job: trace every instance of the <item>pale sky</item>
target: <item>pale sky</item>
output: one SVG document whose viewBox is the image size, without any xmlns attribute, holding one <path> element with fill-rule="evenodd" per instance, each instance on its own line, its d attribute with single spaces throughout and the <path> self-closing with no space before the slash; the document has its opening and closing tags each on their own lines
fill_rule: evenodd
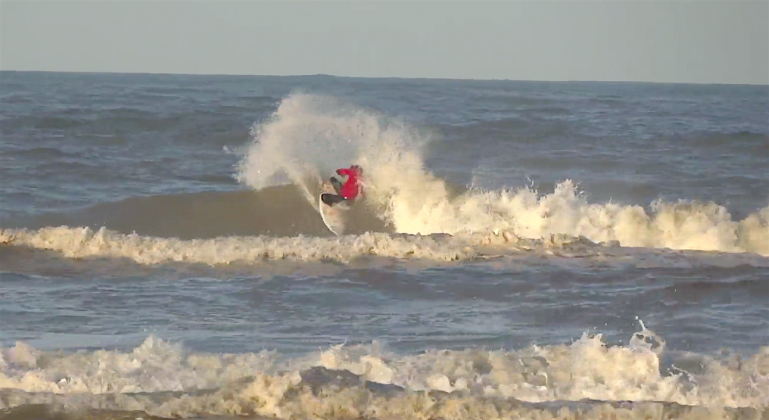
<svg viewBox="0 0 769 420">
<path fill-rule="evenodd" d="M 0 70 L 279 75 L 330 74 L 339 76 L 483 79 L 625 81 L 769 84 L 769 1 L 727 0 L 603 0 L 474 1 L 458 2 L 426 1 L 308 1 L 146 1 L 138 0 L 66 1 L 0 1 Z"/>
</svg>

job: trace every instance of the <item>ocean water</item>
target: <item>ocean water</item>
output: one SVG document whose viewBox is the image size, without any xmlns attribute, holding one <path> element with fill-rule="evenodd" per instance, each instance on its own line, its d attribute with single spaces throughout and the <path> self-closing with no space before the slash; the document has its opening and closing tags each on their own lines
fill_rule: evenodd
<svg viewBox="0 0 769 420">
<path fill-rule="evenodd" d="M 298 419 L 767 419 L 769 408 L 769 86 L 669 85 L 665 84 L 364 79 L 322 76 L 274 77 L 29 73 L 1 72 L 0 77 L 0 417 L 11 419 L 265 418 Z M 326 229 L 316 209 L 320 183 L 336 169 L 355 163 L 365 169 L 365 197 L 348 212 L 347 231 L 339 238 Z"/>
</svg>

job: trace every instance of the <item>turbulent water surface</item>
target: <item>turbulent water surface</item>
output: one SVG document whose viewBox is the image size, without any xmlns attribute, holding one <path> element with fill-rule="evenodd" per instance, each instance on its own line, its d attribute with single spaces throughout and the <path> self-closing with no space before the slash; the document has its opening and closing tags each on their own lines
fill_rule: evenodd
<svg viewBox="0 0 769 420">
<path fill-rule="evenodd" d="M 732 86 L 373 79 L 326 77 L 230 77 L 2 72 L 0 84 L 0 415 L 15 419 L 59 418 L 132 419 L 138 418 L 425 419 L 657 418 L 680 419 L 762 419 L 769 414 L 769 87 Z M 325 227 L 316 207 L 320 183 L 336 169 L 355 163 L 365 168 L 364 197 L 347 212 L 347 231 L 338 238 Z"/>
</svg>

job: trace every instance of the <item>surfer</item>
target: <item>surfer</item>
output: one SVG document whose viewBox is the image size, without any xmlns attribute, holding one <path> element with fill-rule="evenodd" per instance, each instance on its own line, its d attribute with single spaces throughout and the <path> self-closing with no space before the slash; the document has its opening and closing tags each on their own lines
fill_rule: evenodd
<svg viewBox="0 0 769 420">
<path fill-rule="evenodd" d="M 354 201 L 362 192 L 362 187 L 360 183 L 360 178 L 362 177 L 363 171 L 361 167 L 357 165 L 353 165 L 348 168 L 341 168 L 336 170 L 334 175 L 330 177 L 329 181 L 334 188 L 337 194 L 323 194 L 321 198 L 324 203 L 330 206 L 343 201 Z"/>
</svg>

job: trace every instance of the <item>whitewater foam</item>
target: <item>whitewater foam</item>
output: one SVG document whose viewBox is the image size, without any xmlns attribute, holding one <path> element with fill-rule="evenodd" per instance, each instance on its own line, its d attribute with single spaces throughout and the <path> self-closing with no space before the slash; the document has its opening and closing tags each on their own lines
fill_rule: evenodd
<svg viewBox="0 0 769 420">
<path fill-rule="evenodd" d="M 472 349 L 458 351 L 433 350 L 417 355 L 400 355 L 388 352 L 380 343 L 351 346 L 340 345 L 298 358 L 289 358 L 272 351 L 240 354 L 209 354 L 189 352 L 181 346 L 149 336 L 141 345 L 130 351 L 104 350 L 71 354 L 41 351 L 20 342 L 0 351 L 0 387 L 13 392 L 0 400 L 0 409 L 39 403 L 118 410 L 140 410 L 156 416 L 190 417 L 201 415 L 261 415 L 282 418 L 336 418 L 398 416 L 405 418 L 441 417 L 463 419 L 489 413 L 492 418 L 512 418 L 535 407 L 520 404 L 592 400 L 597 401 L 659 402 L 713 408 L 766 408 L 769 404 L 769 347 L 749 357 L 735 356 L 723 360 L 695 354 L 702 367 L 696 374 L 677 370 L 666 373 L 660 364 L 664 346 L 649 346 L 648 339 L 665 342 L 646 327 L 632 337 L 627 346 L 607 346 L 600 335 L 585 334 L 571 344 L 535 346 L 513 351 Z"/>
<path fill-rule="evenodd" d="M 615 242 L 595 243 L 584 237 L 558 235 L 537 239 L 522 238 L 509 231 L 454 236 L 442 234 L 424 235 L 369 233 L 339 237 L 308 237 L 304 236 L 275 238 L 266 236 L 239 237 L 187 240 L 143 236 L 135 234 L 123 234 L 105 229 L 75 228 L 60 226 L 36 230 L 16 229 L 0 229 L 0 244 L 20 249 L 53 251 L 65 258 L 93 262 L 93 269 L 98 270 L 100 262 L 127 260 L 143 266 L 152 266 L 160 264 L 186 264 L 225 268 L 232 265 L 267 269 L 267 274 L 278 267 L 265 266 L 267 262 L 322 263 L 334 261 L 348 265 L 361 263 L 376 265 L 384 259 L 395 259 L 403 262 L 426 263 L 430 266 L 455 263 L 492 260 L 499 264 L 509 264 L 516 266 L 529 260 L 534 256 L 548 258 L 552 264 L 578 265 L 588 268 L 593 266 L 680 267 L 711 266 L 732 267 L 742 265 L 769 267 L 769 259 L 752 254 L 706 253 L 692 251 L 684 253 L 671 251 L 617 247 Z M 13 269 L 22 272 L 35 272 L 53 269 L 56 263 L 44 254 L 37 257 L 32 253 L 15 255 Z M 88 269 L 89 265 L 79 264 L 80 269 Z M 63 263 L 65 271 L 73 268 Z M 312 271 L 320 268 L 308 266 Z M 116 268 L 125 266 L 111 264 Z"/>
<path fill-rule="evenodd" d="M 345 262 L 349 262 L 358 257 L 371 256 L 436 260 L 454 260 L 471 258 L 480 253 L 473 247 L 478 243 L 441 236 L 405 236 L 374 233 L 336 238 L 303 237 L 305 236 L 276 238 L 264 236 L 244 237 L 232 237 L 186 241 L 173 238 L 146 237 L 134 234 L 122 234 L 102 228 L 97 230 L 86 228 L 53 227 L 30 231 L 23 229 L 12 229 L 0 230 L 0 243 L 57 251 L 69 258 L 103 257 L 112 258 L 127 258 L 141 264 L 157 264 L 171 262 L 182 262 L 215 265 L 236 262 L 256 263 L 266 260 L 320 261 L 324 259 Z"/>
</svg>

